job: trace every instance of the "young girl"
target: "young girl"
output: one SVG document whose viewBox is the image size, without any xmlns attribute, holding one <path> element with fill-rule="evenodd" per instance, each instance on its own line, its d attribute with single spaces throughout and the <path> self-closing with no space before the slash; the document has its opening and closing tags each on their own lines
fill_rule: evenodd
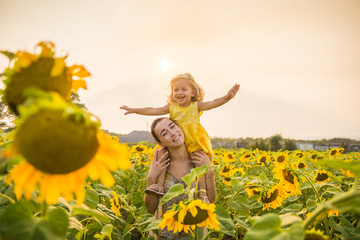
<svg viewBox="0 0 360 240">
<path fill-rule="evenodd" d="M 174 120 L 180 127 L 184 133 L 185 137 L 185 142 L 188 152 L 192 153 L 200 149 L 212 159 L 212 150 L 210 138 L 200 122 L 200 117 L 203 111 L 209 110 L 221 106 L 233 98 L 239 90 L 240 85 L 236 84 L 231 88 L 225 96 L 215 99 L 211 101 L 203 102 L 204 94 L 203 90 L 195 81 L 192 75 L 188 73 L 176 75 L 171 81 L 170 85 L 171 89 L 171 93 L 168 99 L 168 104 L 162 107 L 152 108 L 154 107 L 135 108 L 131 108 L 127 106 L 121 106 L 120 109 L 126 110 L 125 115 L 133 113 L 144 115 L 162 115 L 170 113 L 170 119 Z M 144 191 L 147 193 L 159 195 L 164 195 L 163 190 L 155 184 Z M 164 180 L 165 173 L 159 176 L 157 183 L 162 183 Z M 178 136 L 174 136 L 174 142 Z"/>
</svg>

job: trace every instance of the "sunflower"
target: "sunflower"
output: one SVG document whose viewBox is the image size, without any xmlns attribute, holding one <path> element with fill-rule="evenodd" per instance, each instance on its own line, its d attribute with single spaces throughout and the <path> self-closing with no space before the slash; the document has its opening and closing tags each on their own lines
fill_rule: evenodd
<svg viewBox="0 0 360 240">
<path fill-rule="evenodd" d="M 307 155 L 303 152 L 299 150 L 298 150 L 294 152 L 294 157 L 299 160 L 301 160 L 305 158 L 306 156 Z"/>
<path fill-rule="evenodd" d="M 49 42 L 41 42 L 35 47 L 40 47 L 41 51 L 38 55 L 22 51 L 18 51 L 15 55 L 13 67 L 5 71 L 6 78 L 4 81 L 6 88 L 4 91 L 4 100 L 15 114 L 18 114 L 18 105 L 22 104 L 27 99 L 23 91 L 28 88 L 37 88 L 46 91 L 54 91 L 58 93 L 65 99 L 70 99 L 71 91 L 76 92 L 80 88 L 86 88 L 86 84 L 83 78 L 90 76 L 90 73 L 81 65 L 66 66 L 65 61 L 66 57 L 55 57 L 55 47 L 53 43 Z"/>
<path fill-rule="evenodd" d="M 208 204 L 198 199 L 196 200 L 189 200 L 184 202 L 182 201 L 177 205 L 176 205 L 170 210 L 165 213 L 162 220 L 159 225 L 160 229 L 164 229 L 166 226 L 168 231 L 172 231 L 175 233 L 183 231 L 187 234 L 190 228 L 194 230 L 195 226 L 202 227 L 206 227 L 210 229 L 220 230 L 219 225 L 215 211 L 215 204 Z"/>
<path fill-rule="evenodd" d="M 315 161 L 319 159 L 318 158 L 322 157 L 316 152 L 312 152 L 314 153 L 310 153 L 310 159 L 311 161 Z"/>
<path fill-rule="evenodd" d="M 328 238 L 327 236 L 323 234 L 323 232 L 319 230 L 315 230 L 315 228 L 314 228 L 310 230 L 306 230 L 305 232 L 305 236 L 304 240 L 327 240 Z"/>
<path fill-rule="evenodd" d="M 220 165 L 220 161 L 222 159 L 216 156 L 212 159 L 212 165 Z"/>
<path fill-rule="evenodd" d="M 295 159 L 295 160 L 291 165 L 291 167 L 295 169 L 299 169 L 308 168 L 308 166 L 306 162 L 300 159 Z"/>
<path fill-rule="evenodd" d="M 355 176 L 350 170 L 346 170 L 340 169 L 343 175 L 345 175 L 351 178 L 355 177 Z"/>
<path fill-rule="evenodd" d="M 231 183 L 231 179 L 233 178 L 224 176 L 223 177 L 222 176 L 223 180 L 222 182 L 228 186 L 229 186 L 233 185 Z"/>
<path fill-rule="evenodd" d="M 230 177 L 234 176 L 235 173 L 234 166 L 229 164 L 230 165 L 224 165 L 220 171 L 219 174 L 221 176 L 230 176 Z"/>
<path fill-rule="evenodd" d="M 269 157 L 266 152 L 267 151 L 263 151 L 257 158 L 257 160 L 256 158 L 258 164 L 260 165 L 264 165 L 267 161 L 268 163 Z"/>
<path fill-rule="evenodd" d="M 249 198 L 250 197 L 254 195 L 260 195 L 260 188 L 255 186 L 251 186 L 251 183 L 248 183 L 246 188 L 245 189 L 248 194 Z"/>
<path fill-rule="evenodd" d="M 241 176 L 244 176 L 245 174 L 244 168 L 242 167 L 237 167 L 239 168 L 234 168 L 235 174 L 238 173 L 240 173 Z"/>
<path fill-rule="evenodd" d="M 21 198 L 23 192 L 26 199 L 30 199 L 38 184 L 39 190 L 38 201 L 45 201 L 50 204 L 55 204 L 59 196 L 64 196 L 69 202 L 75 195 L 79 204 L 83 203 L 85 194 L 84 187 L 87 176 L 94 180 L 100 179 L 107 188 L 114 184 L 114 180 L 110 172 L 119 169 L 126 169 L 132 166 L 128 158 L 130 149 L 125 145 L 121 145 L 113 141 L 111 136 L 105 134 L 99 129 L 100 123 L 93 120 L 94 116 L 82 110 L 75 105 L 66 103 L 58 93 L 43 93 L 44 98 L 29 98 L 33 104 L 20 106 L 19 110 L 23 120 L 17 127 L 14 141 L 12 146 L 24 161 L 14 167 L 10 173 L 10 179 L 15 182 L 14 189 L 17 198 Z"/>
<path fill-rule="evenodd" d="M 240 161 L 245 164 L 246 163 L 250 160 L 249 159 L 254 155 L 251 153 L 245 153 L 241 156 Z"/>
<path fill-rule="evenodd" d="M 292 170 L 287 168 L 276 168 L 273 170 L 275 173 L 274 177 L 280 180 L 279 184 L 282 184 L 286 190 L 289 194 L 301 195 L 300 185 L 298 179 L 298 178 Z"/>
<path fill-rule="evenodd" d="M 111 204 L 111 209 L 114 213 L 116 216 L 120 216 L 121 215 L 120 212 L 120 207 L 119 198 L 117 194 L 115 193 L 117 192 L 113 192 L 113 198 L 110 200 Z"/>
<path fill-rule="evenodd" d="M 339 211 L 334 209 L 330 210 L 328 213 L 328 217 L 332 217 L 334 215 L 338 216 L 339 215 Z"/>
<path fill-rule="evenodd" d="M 151 163 L 149 160 L 149 155 L 151 154 L 153 158 L 153 154 L 155 154 L 151 152 L 153 152 L 152 148 L 148 148 L 148 147 L 142 144 L 138 144 L 131 147 L 131 150 L 132 156 L 133 154 L 135 158 L 138 163 L 138 164 L 147 165 Z"/>
<path fill-rule="evenodd" d="M 344 148 L 334 148 L 330 149 L 328 154 L 329 158 L 338 157 L 339 157 L 344 150 Z"/>
<path fill-rule="evenodd" d="M 236 161 L 235 157 L 233 152 L 227 151 L 229 152 L 224 153 L 222 156 L 223 161 L 227 163 L 231 163 Z"/>
<path fill-rule="evenodd" d="M 271 208 L 275 209 L 282 205 L 282 202 L 286 199 L 288 195 L 285 191 L 282 186 L 278 185 L 276 185 L 271 188 L 271 189 L 267 191 L 263 191 L 261 194 L 261 198 L 259 200 L 263 205 L 263 210 Z"/>
<path fill-rule="evenodd" d="M 148 147 L 142 144 L 139 144 L 132 146 L 131 151 L 131 153 L 148 154 Z"/>
<path fill-rule="evenodd" d="M 284 152 L 280 152 L 274 156 L 274 160 L 276 165 L 286 165 L 288 163 L 289 159 L 288 154 Z"/>
<path fill-rule="evenodd" d="M 318 183 L 325 182 L 326 182 L 330 180 L 330 178 L 329 178 L 331 175 L 328 171 L 324 170 L 321 171 L 316 173 L 315 178 L 314 177 L 315 181 L 317 181 Z"/>
</svg>

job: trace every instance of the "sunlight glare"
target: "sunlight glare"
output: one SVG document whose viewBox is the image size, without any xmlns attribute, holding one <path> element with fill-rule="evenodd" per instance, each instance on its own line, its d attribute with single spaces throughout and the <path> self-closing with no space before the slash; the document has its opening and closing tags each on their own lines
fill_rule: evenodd
<svg viewBox="0 0 360 240">
<path fill-rule="evenodd" d="M 160 63 L 160 68 L 164 71 L 168 70 L 169 69 L 171 65 L 169 60 L 165 58 L 161 60 Z"/>
</svg>

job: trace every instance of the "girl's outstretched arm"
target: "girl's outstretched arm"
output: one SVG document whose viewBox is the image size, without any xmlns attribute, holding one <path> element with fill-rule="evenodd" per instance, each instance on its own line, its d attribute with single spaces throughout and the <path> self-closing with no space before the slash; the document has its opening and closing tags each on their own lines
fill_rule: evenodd
<svg viewBox="0 0 360 240">
<path fill-rule="evenodd" d="M 200 101 L 198 103 L 198 110 L 200 111 L 204 111 L 212 109 L 220 106 L 224 104 L 233 98 L 237 93 L 240 87 L 240 85 L 239 84 L 235 84 L 228 92 L 225 96 L 218 98 L 215 99 L 211 101 L 204 102 Z"/>
<path fill-rule="evenodd" d="M 166 105 L 162 107 L 153 108 L 153 107 L 135 108 L 131 108 L 127 106 L 122 106 L 119 108 L 127 111 L 123 114 L 127 115 L 128 114 L 134 113 L 142 115 L 161 115 L 168 114 L 169 112 L 169 104 Z"/>
</svg>

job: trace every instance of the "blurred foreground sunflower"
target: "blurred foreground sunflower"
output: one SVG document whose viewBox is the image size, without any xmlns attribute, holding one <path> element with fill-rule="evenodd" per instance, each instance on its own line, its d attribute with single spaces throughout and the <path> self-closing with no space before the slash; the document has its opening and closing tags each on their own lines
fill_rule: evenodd
<svg viewBox="0 0 360 240">
<path fill-rule="evenodd" d="M 306 230 L 305 233 L 305 238 L 303 239 L 308 240 L 327 240 L 328 238 L 327 236 L 323 234 L 323 232 L 319 230 L 315 230 L 315 228 L 314 228 L 310 230 Z"/>
<path fill-rule="evenodd" d="M 24 51 L 19 51 L 14 54 L 14 59 L 10 59 L 10 63 L 14 60 L 13 64 L 9 64 L 9 68 L 5 70 L 5 76 L 4 83 L 6 87 L 4 91 L 3 99 L 14 113 L 18 115 L 18 105 L 22 104 L 27 99 L 24 94 L 24 90 L 30 88 L 36 88 L 45 91 L 53 91 L 59 93 L 64 99 L 70 99 L 71 91 L 76 92 L 80 88 L 86 88 L 86 82 L 82 79 L 90 76 L 90 73 L 81 65 L 66 66 L 65 61 L 67 56 L 61 57 L 55 57 L 55 45 L 51 42 L 40 42 L 35 46 L 41 50 L 39 54 L 34 54 Z"/>
<path fill-rule="evenodd" d="M 37 201 L 45 201 L 50 204 L 55 204 L 59 196 L 63 196 L 69 201 L 73 199 L 75 195 L 79 205 L 84 201 L 85 190 L 84 186 L 87 176 L 94 180 L 100 179 L 107 188 L 114 184 L 114 180 L 110 172 L 119 169 L 126 169 L 131 166 L 128 146 L 119 144 L 99 129 L 100 123 L 93 115 L 83 111 L 75 105 L 66 103 L 58 93 L 46 93 L 33 90 L 32 95 L 27 101 L 32 103 L 19 106 L 19 110 L 22 117 L 16 130 L 13 148 L 24 160 L 10 171 L 10 179 L 15 182 L 14 191 L 18 200 L 23 195 L 29 200 L 38 185 L 39 191 Z"/>
<path fill-rule="evenodd" d="M 165 213 L 163 218 L 159 225 L 160 229 L 164 229 L 166 226 L 168 231 L 172 231 L 175 233 L 183 231 L 187 234 L 190 228 L 194 230 L 196 226 L 201 227 L 206 227 L 210 229 L 220 230 L 219 223 L 217 219 L 217 215 L 214 213 L 215 209 L 215 204 L 208 204 L 198 199 L 197 200 L 187 201 L 183 202 L 182 200 L 178 205 L 176 205 L 170 210 Z"/>
</svg>

